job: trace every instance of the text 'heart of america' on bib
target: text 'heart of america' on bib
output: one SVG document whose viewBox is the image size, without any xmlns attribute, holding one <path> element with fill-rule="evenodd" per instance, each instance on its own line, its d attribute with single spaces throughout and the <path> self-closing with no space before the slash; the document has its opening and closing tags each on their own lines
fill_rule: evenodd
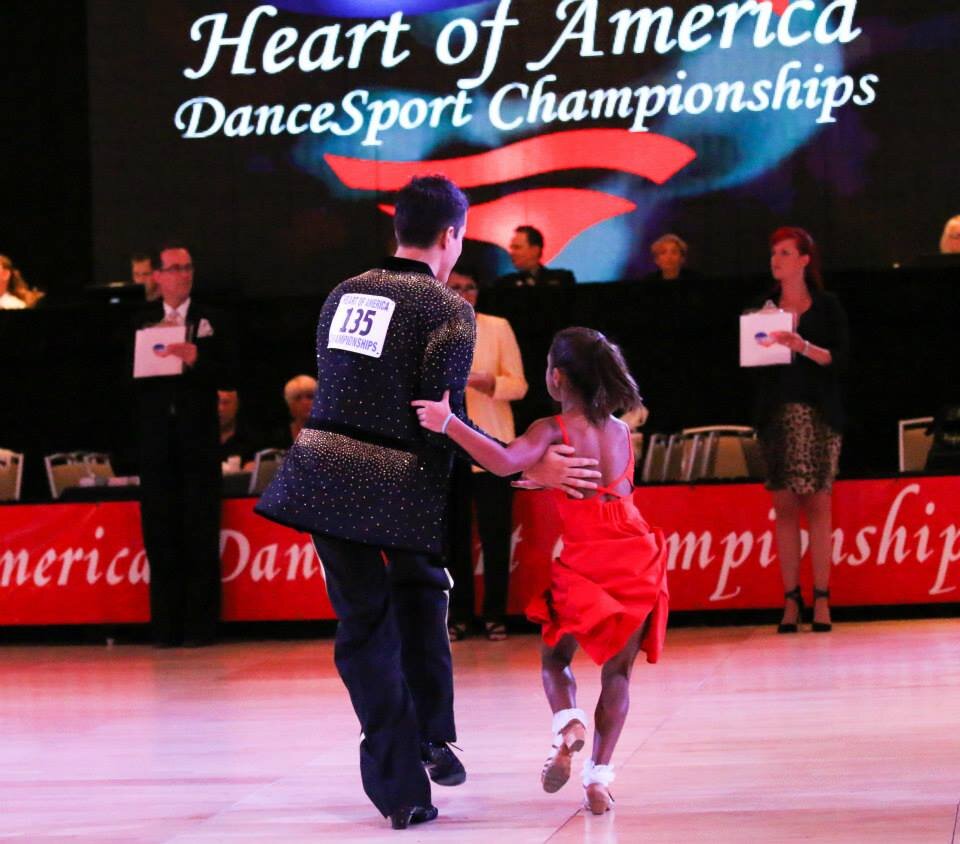
<svg viewBox="0 0 960 844">
<path fill-rule="evenodd" d="M 396 304 L 393 300 L 385 297 L 363 294 L 345 294 L 341 298 L 331 324 L 328 337 L 328 348 L 342 350 L 377 358 L 381 357 Z"/>
</svg>

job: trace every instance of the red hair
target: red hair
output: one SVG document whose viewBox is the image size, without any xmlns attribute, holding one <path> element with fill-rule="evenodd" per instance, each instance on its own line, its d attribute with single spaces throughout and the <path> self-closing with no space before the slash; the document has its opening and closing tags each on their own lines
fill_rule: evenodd
<svg viewBox="0 0 960 844">
<path fill-rule="evenodd" d="M 782 227 L 774 231 L 770 238 L 769 245 L 771 249 L 782 241 L 792 240 L 795 244 L 800 255 L 808 255 L 810 259 L 804 271 L 804 276 L 808 289 L 822 291 L 824 287 L 821 269 L 821 263 L 819 250 L 811 235 L 804 229 L 797 227 Z"/>
</svg>

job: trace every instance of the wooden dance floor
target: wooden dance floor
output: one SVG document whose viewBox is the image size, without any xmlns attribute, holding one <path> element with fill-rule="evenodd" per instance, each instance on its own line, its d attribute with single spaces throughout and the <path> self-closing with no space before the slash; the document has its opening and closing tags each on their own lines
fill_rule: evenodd
<svg viewBox="0 0 960 844">
<path fill-rule="evenodd" d="M 331 641 L 240 643 L 193 651 L 157 651 L 145 646 L 85 647 L 7 647 L 0 649 L 0 841 L 112 844 L 196 844 L 416 841 L 497 844 L 556 842 L 956 842 L 960 773 L 960 619 L 840 624 L 831 635 L 778 636 L 768 627 L 671 630 L 661 665 L 637 664 L 632 686 L 633 707 L 617 751 L 616 813 L 594 818 L 580 810 L 580 785 L 573 780 L 554 796 L 541 792 L 537 776 L 549 744 L 549 717 L 539 684 L 536 638 L 526 634 L 496 644 L 474 639 L 455 644 L 460 740 L 469 780 L 461 787 L 433 789 L 441 817 L 429 825 L 393 832 L 362 795 L 358 776 L 356 723 L 333 667 Z M 597 693 L 597 670 L 579 656 L 580 704 L 590 712 Z"/>
</svg>

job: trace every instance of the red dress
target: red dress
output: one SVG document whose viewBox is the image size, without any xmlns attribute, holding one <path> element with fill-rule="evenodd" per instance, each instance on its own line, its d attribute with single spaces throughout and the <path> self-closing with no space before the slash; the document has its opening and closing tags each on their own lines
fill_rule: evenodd
<svg viewBox="0 0 960 844">
<path fill-rule="evenodd" d="M 668 614 L 665 544 L 661 530 L 650 528 L 639 512 L 631 494 L 621 495 L 612 491 L 624 479 L 633 477 L 634 462 L 631 444 L 629 464 L 623 474 L 608 486 L 598 488 L 594 496 L 586 499 L 571 499 L 560 491 L 554 491 L 561 527 L 562 549 L 551 565 L 549 586 L 529 603 L 526 609 L 527 617 L 542 625 L 543 640 L 549 646 L 555 646 L 563 635 L 572 634 L 583 649 L 597 664 L 602 664 L 618 653 L 650 616 L 650 625 L 641 645 L 649 663 L 657 662 L 663 646 Z M 557 416 L 565 445 L 570 442 L 562 418 Z"/>
</svg>

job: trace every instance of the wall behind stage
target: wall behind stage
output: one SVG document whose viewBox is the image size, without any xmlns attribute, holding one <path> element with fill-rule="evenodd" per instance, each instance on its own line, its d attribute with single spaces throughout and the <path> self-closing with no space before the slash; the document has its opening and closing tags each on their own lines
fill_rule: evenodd
<svg viewBox="0 0 960 844">
<path fill-rule="evenodd" d="M 10 256 L 29 282 L 55 294 L 87 284 L 92 274 L 91 215 L 85 3 L 75 0 L 4 0 L 0 5 L 0 30 L 5 36 L 0 58 L 0 75 L 3 106 L 0 110 L 0 183 L 3 193 L 0 203 L 0 253 Z"/>
<path fill-rule="evenodd" d="M 545 230 L 551 262 L 573 269 L 581 280 L 629 279 L 649 270 L 649 243 L 665 230 L 677 231 L 693 245 L 693 263 L 707 273 L 730 276 L 764 269 L 767 233 L 782 223 L 802 224 L 819 236 L 830 269 L 883 266 L 936 250 L 944 219 L 957 212 L 956 110 L 951 107 L 960 13 L 940 0 L 856 0 L 697 4 L 688 0 L 665 0 L 648 11 L 624 0 L 492 0 L 488 2 L 280 0 L 268 7 L 244 0 L 89 0 L 88 11 L 96 278 L 102 281 L 125 273 L 128 251 L 174 233 L 193 242 L 203 283 L 259 294 L 314 292 L 359 269 L 388 246 L 393 192 L 415 169 L 449 172 L 469 188 L 473 209 L 466 255 L 490 277 L 510 268 L 502 245 L 514 225 L 531 221 Z"/>
</svg>

